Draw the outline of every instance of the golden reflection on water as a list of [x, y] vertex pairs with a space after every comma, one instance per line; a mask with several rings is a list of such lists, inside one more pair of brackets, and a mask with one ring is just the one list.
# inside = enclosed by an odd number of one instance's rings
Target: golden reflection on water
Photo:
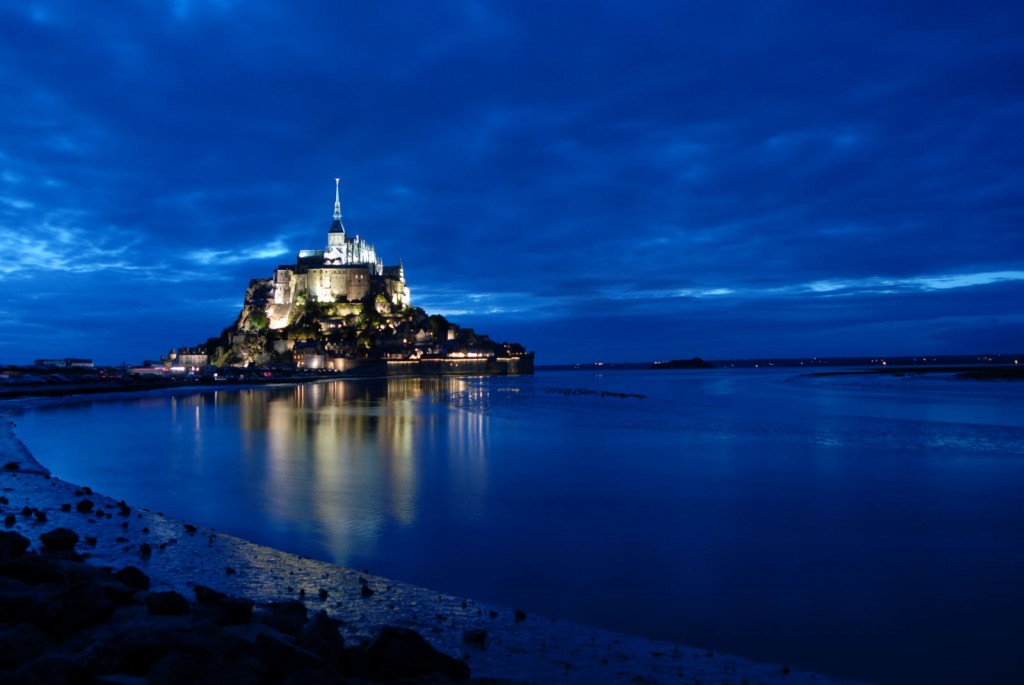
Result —
[[480, 516], [487, 487], [487, 434], [484, 414], [452, 408], [444, 399], [451, 394], [481, 392], [464, 381], [451, 378], [392, 378], [386, 379], [303, 384], [284, 388], [261, 388], [174, 398], [171, 405], [176, 424], [191, 424], [198, 444], [205, 430], [212, 431], [218, 409], [237, 404], [239, 477], [262, 500], [264, 508], [287, 530], [315, 526], [335, 560], [345, 560], [353, 552], [372, 552], [383, 526], [412, 526], [421, 512], [423, 492], [437, 488], [457, 490], [464, 515]]
[[203, 427], [204, 417], [208, 402], [200, 395], [188, 395], [184, 396], [170, 396], [171, 425], [179, 432], [189, 431], [191, 449], [184, 452], [172, 452], [173, 456], [180, 460], [190, 457], [194, 468], [201, 476], [203, 469], [205, 456]]

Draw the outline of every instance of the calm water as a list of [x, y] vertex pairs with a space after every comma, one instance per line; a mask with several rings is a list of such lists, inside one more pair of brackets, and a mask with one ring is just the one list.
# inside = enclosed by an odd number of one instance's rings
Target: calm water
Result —
[[398, 379], [71, 402], [25, 402], [12, 406], [21, 439], [56, 475], [143, 506], [283, 549], [445, 591], [610, 628], [885, 683], [1021, 682], [1024, 677], [1024, 589], [1024, 384], [962, 382], [947, 378], [802, 377], [792, 370], [747, 369], [698, 372], [542, 372], [527, 378]]

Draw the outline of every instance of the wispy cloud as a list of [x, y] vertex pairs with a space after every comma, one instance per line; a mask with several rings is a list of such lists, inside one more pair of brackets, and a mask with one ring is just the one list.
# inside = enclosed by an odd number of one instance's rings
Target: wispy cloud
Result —
[[261, 244], [254, 246], [219, 250], [206, 248], [187, 252], [184, 256], [189, 260], [203, 266], [209, 266], [233, 264], [263, 260], [288, 254], [290, 250], [281, 239], [277, 239], [269, 244]]
[[935, 275], [926, 275], [903, 278], [872, 277], [857, 279], [817, 281], [782, 290], [831, 295], [846, 295], [868, 291], [886, 294], [898, 294], [915, 291], [923, 292], [964, 288], [1024, 280], [1024, 271], [1011, 270], [987, 272]]
[[1, 203], [12, 209], [19, 210], [31, 209], [35, 206], [33, 202], [29, 200], [7, 196], [0, 196], [0, 203]]
[[5, 226], [0, 226], [0, 251], [5, 255], [0, 264], [0, 279], [9, 278], [17, 274], [42, 270], [57, 274], [77, 274], [101, 271], [137, 271], [145, 268], [145, 264], [138, 261], [132, 250], [140, 241], [139, 237], [128, 232], [108, 228], [102, 231], [92, 230], [44, 221], [18, 230]]
[[774, 300], [827, 298], [880, 297], [896, 298], [921, 293], [973, 288], [1024, 281], [1024, 271], [1000, 271], [959, 274], [926, 275], [895, 279], [879, 277], [838, 280], [825, 280], [779, 286], [719, 286], [672, 288], [633, 288], [620, 284], [616, 287], [591, 287], [586, 293], [579, 290], [568, 293], [553, 291], [511, 291], [467, 292], [457, 289], [422, 289], [413, 293], [419, 305], [441, 311], [450, 316], [507, 314], [511, 315], [570, 316], [597, 311], [602, 305], [613, 306], [617, 312], [622, 305], [639, 307], [636, 311], [677, 311], [677, 304], [689, 301], [730, 302], [734, 304], [748, 302], [755, 307]]

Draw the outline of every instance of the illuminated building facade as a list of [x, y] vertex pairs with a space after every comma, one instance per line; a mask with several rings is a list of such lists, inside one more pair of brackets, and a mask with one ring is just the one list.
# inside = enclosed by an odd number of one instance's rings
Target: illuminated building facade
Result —
[[371, 296], [383, 295], [393, 306], [407, 306], [411, 304], [410, 292], [405, 280], [404, 269], [401, 263], [395, 266], [384, 266], [373, 245], [363, 240], [357, 235], [353, 237], [348, 234], [342, 222], [339, 183], [337, 178], [333, 220], [328, 233], [327, 246], [322, 250], [303, 250], [298, 253], [295, 265], [280, 265], [273, 274], [269, 316], [271, 329], [286, 326], [291, 306], [304, 297], [322, 303], [350, 303], [361, 302]]

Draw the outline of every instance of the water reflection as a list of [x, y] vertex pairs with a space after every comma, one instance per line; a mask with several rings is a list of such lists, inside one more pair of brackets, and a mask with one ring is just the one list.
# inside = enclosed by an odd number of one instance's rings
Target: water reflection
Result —
[[[190, 450], [200, 470], [204, 443], [221, 443], [225, 440], [235, 440], [237, 480], [246, 484], [246, 497], [269, 514], [277, 535], [314, 535], [317, 547], [328, 550], [330, 559], [342, 563], [374, 554], [382, 528], [413, 526], [420, 512], [425, 480], [438, 479], [442, 473], [466, 496], [460, 505], [478, 513], [487, 490], [487, 462], [486, 417], [480, 413], [453, 412], [438, 401], [467, 389], [466, 383], [457, 379], [383, 379], [375, 381], [316, 383], [291, 387], [208, 393], [168, 398], [171, 418], [181, 438], [185, 432], [194, 437]], [[430, 463], [430, 473], [424, 473], [424, 463], [440, 456], [445, 457], [445, 464]], [[223, 421], [232, 415], [238, 423], [234, 432]]]

